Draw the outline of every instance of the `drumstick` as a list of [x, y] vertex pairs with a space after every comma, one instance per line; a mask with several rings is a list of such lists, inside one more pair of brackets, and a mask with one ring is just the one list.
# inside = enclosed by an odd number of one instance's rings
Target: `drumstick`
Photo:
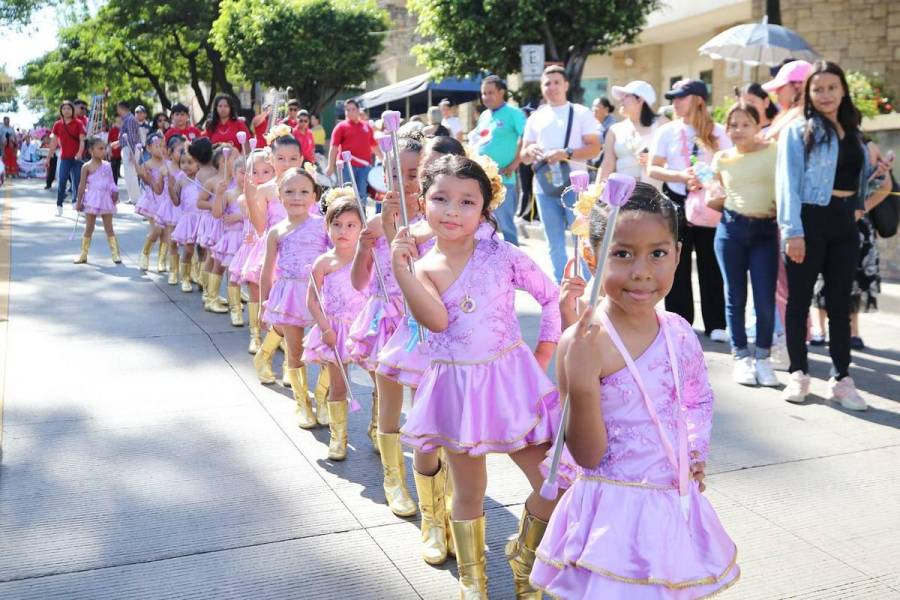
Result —
[[[636, 185], [636, 180], [628, 175], [613, 173], [609, 178], [603, 191], [602, 198], [610, 207], [605, 233], [601, 241], [594, 250], [597, 263], [590, 295], [590, 304], [591, 310], [596, 309], [599, 297], [600, 285], [609, 247], [612, 240], [619, 208], [628, 201]], [[565, 441], [565, 430], [570, 408], [570, 400], [567, 394], [563, 401], [563, 405], [560, 421], [560, 427], [555, 436], [553, 453], [547, 478], [541, 488], [540, 495], [544, 498], [550, 500], [556, 499], [558, 492], [557, 476], [561, 457]]]
[[[339, 355], [336, 347], [332, 349], [334, 353], [336, 362], [347, 391], [347, 396], [350, 403], [350, 411], [355, 412], [361, 409], [359, 404], [354, 398], [351, 391], [351, 387], [349, 378], [343, 363]], [[324, 306], [311, 267], [310, 270], [310, 282], [317, 302], [327, 321], [328, 317], [325, 311]]]

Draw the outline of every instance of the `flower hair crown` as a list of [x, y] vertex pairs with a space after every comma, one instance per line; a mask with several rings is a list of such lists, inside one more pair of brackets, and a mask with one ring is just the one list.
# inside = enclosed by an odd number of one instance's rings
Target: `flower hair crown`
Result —
[[282, 123], [274, 126], [265, 136], [267, 143], [270, 144], [277, 138], [287, 136], [291, 136], [292, 132], [291, 128], [287, 125]]
[[347, 198], [355, 201], [355, 194], [352, 188], [346, 186], [344, 187], [334, 187], [328, 190], [323, 197], [322, 203], [327, 207], [333, 202], [343, 198]]
[[502, 180], [497, 163], [489, 156], [481, 154], [476, 154], [470, 157], [474, 162], [478, 163], [485, 172], [491, 184], [491, 196], [488, 207], [490, 211], [494, 211], [502, 205], [506, 198], [506, 188]]

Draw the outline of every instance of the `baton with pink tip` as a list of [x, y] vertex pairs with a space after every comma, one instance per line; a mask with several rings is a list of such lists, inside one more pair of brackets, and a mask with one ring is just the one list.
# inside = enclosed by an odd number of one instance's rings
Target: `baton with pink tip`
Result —
[[[351, 160], [352, 156], [350, 151], [343, 151], [341, 154], [342, 160], [337, 162], [347, 165], [351, 180], [351, 185], [352, 191], [356, 200], [360, 218], [362, 223], [363, 230], [367, 230], [367, 221], [365, 209], [359, 196], [355, 178], [351, 165]], [[372, 254], [373, 264], [385, 302], [387, 302], [389, 297], [382, 270], [373, 247]], [[343, 181], [339, 179], [342, 187]]]
[[[336, 362], [347, 391], [347, 395], [350, 405], [350, 411], [355, 412], [361, 409], [359, 404], [352, 395], [350, 381], [345, 367], [338, 353], [337, 348], [333, 348]], [[329, 316], [325, 313], [325, 310], [320, 293], [310, 266], [310, 281], [316, 300], [327, 321]]]
[[393, 144], [392, 138], [388, 136], [383, 135], [376, 139], [384, 157], [383, 162], [386, 176], [388, 181], [388, 187], [392, 189], [394, 185], [393, 173], [393, 169], [390, 158], [389, 159]]
[[341, 159], [336, 159], [336, 172], [338, 183], [338, 187], [344, 187], [344, 161]]
[[236, 132], [236, 138], [240, 147], [241, 152], [244, 153], [245, 151], [245, 145], [247, 141], [247, 133], [243, 131]]
[[[590, 306], [592, 311], [596, 309], [599, 297], [601, 281], [610, 243], [613, 237], [616, 221], [620, 207], [627, 203], [636, 185], [636, 179], [627, 175], [615, 173], [609, 177], [600, 199], [610, 206], [606, 229], [599, 245], [594, 250], [597, 263], [592, 284], [590, 296]], [[554, 449], [547, 478], [541, 488], [540, 495], [544, 498], [550, 500], [556, 499], [558, 494], [558, 486], [557, 482], [559, 465], [565, 442], [565, 431], [569, 414], [570, 402], [568, 395], [563, 401], [563, 405], [560, 421], [560, 427], [556, 434], [554, 442]]]
[[255, 151], [258, 143], [256, 138], [252, 138], [248, 140], [248, 144], [251, 152]]

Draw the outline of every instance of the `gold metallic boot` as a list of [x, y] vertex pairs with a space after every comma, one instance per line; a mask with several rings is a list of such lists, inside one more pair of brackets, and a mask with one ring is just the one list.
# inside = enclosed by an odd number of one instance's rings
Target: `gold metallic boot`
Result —
[[416, 505], [411, 498], [406, 486], [405, 475], [405, 464], [400, 443], [400, 433], [387, 433], [377, 432], [384, 477], [383, 486], [387, 502], [393, 513], [400, 517], [407, 517], [415, 515], [417, 511]]
[[193, 288], [191, 280], [191, 265], [190, 261], [181, 261], [181, 291], [185, 293], [189, 293], [193, 292]]
[[484, 553], [485, 535], [485, 515], [476, 519], [464, 521], [451, 520], [452, 534], [456, 543], [459, 578], [459, 600], [487, 600], [487, 587], [486, 562]]
[[81, 250], [79, 255], [73, 261], [74, 264], [83, 264], [87, 263], [88, 253], [92, 238], [90, 237], [82, 237], [81, 244]]
[[415, 485], [419, 501], [419, 507], [421, 514], [421, 550], [424, 561], [431, 565], [439, 565], [445, 562], [448, 556], [447, 529], [447, 524], [445, 512], [444, 489], [446, 478], [446, 471], [440, 467], [436, 474], [432, 476], [422, 475], [414, 470]]
[[452, 534], [452, 529], [450, 525], [450, 517], [452, 509], [453, 489], [453, 483], [449, 471], [449, 464], [445, 457], [447, 450], [444, 448], [440, 448], [440, 457], [441, 467], [445, 474], [444, 496], [445, 514], [445, 518], [448, 546], [448, 554], [455, 557], [456, 553], [455, 546]]
[[316, 425], [316, 421], [312, 411], [312, 407], [308, 392], [308, 386], [303, 366], [298, 368], [289, 368], [287, 371], [296, 404], [296, 413], [298, 421], [298, 426], [304, 429], [313, 429]]
[[368, 429], [368, 436], [372, 444], [374, 450], [376, 454], [380, 453], [378, 442], [377, 429], [379, 411], [378, 410], [378, 401], [377, 388], [373, 390], [372, 397], [371, 420]]
[[168, 284], [173, 286], [178, 285], [179, 281], [179, 258], [177, 254], [171, 254], [171, 252], [168, 256], [169, 269]]
[[207, 300], [204, 304], [204, 310], [219, 314], [224, 314], [229, 312], [228, 306], [224, 305], [220, 303], [218, 294], [223, 276], [210, 272], [207, 274], [208, 280], [208, 285]]
[[327, 406], [329, 404], [328, 399], [330, 384], [330, 372], [327, 365], [322, 365], [319, 372], [314, 393], [316, 404], [316, 415], [319, 425], [326, 426], [330, 425], [330, 412]]
[[209, 271], [207, 271], [204, 261], [200, 267], [199, 274], [199, 285], [203, 293], [202, 296], [202, 302], [204, 305], [208, 302], [209, 278]]
[[200, 267], [199, 259], [197, 255], [197, 251], [196, 248], [194, 254], [192, 255], [190, 271], [190, 276], [192, 283], [197, 284], [201, 284]]
[[505, 553], [513, 574], [514, 587], [517, 600], [542, 600], [543, 596], [541, 592], [534, 589], [530, 584], [529, 579], [535, 560], [536, 550], [547, 528], [547, 523], [533, 516], [523, 506], [523, 512], [519, 522], [519, 527], [517, 536], [510, 538], [505, 547]]
[[247, 304], [248, 314], [249, 330], [250, 340], [248, 348], [248, 353], [255, 355], [259, 348], [261, 343], [260, 338], [259, 318], [260, 304], [257, 302], [250, 302]]
[[166, 272], [167, 268], [167, 245], [163, 243], [162, 235], [159, 239], [158, 259], [157, 264], [157, 273], [161, 274]]
[[118, 241], [115, 235], [107, 237], [111, 255], [112, 261], [116, 264], [121, 264], [122, 261]]
[[282, 338], [271, 327], [267, 333], [265, 338], [258, 351], [254, 356], [253, 363], [259, 379], [262, 384], [271, 384], [275, 383], [276, 379], [272, 370], [272, 357], [275, 351], [278, 347]]
[[240, 287], [233, 285], [228, 285], [227, 289], [228, 297], [228, 304], [232, 326], [237, 327], [244, 327], [243, 310], [240, 298]]
[[330, 439], [329, 443], [328, 458], [335, 461], [342, 461], [346, 458], [348, 441], [348, 425], [347, 420], [348, 402], [345, 398], [344, 400], [332, 401], [327, 402], [327, 409], [329, 416]]
[[[282, 339], [280, 347], [283, 356], [282, 367], [282, 375], [281, 384], [285, 387], [290, 387], [290, 382], [287, 376], [288, 364], [288, 354], [287, 350], [286, 339]], [[308, 382], [308, 372], [305, 364], [303, 367], [304, 377]]]
[[145, 241], [139, 260], [139, 265], [141, 270], [146, 272], [149, 269], [150, 253], [154, 242], [147, 238]]

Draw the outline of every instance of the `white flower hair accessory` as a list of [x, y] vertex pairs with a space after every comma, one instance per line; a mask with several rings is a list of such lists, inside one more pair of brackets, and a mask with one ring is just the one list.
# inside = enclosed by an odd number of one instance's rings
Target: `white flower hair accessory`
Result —
[[506, 188], [502, 181], [497, 163], [489, 156], [476, 154], [470, 158], [480, 165], [485, 172], [491, 184], [491, 197], [488, 209], [493, 212], [502, 205], [506, 198]]
[[265, 136], [267, 143], [271, 144], [274, 140], [280, 137], [287, 136], [291, 136], [292, 132], [291, 128], [285, 124], [278, 124], [273, 127]]
[[333, 187], [326, 192], [322, 201], [326, 208], [333, 202], [342, 198], [347, 198], [355, 201], [355, 194], [351, 187]]

